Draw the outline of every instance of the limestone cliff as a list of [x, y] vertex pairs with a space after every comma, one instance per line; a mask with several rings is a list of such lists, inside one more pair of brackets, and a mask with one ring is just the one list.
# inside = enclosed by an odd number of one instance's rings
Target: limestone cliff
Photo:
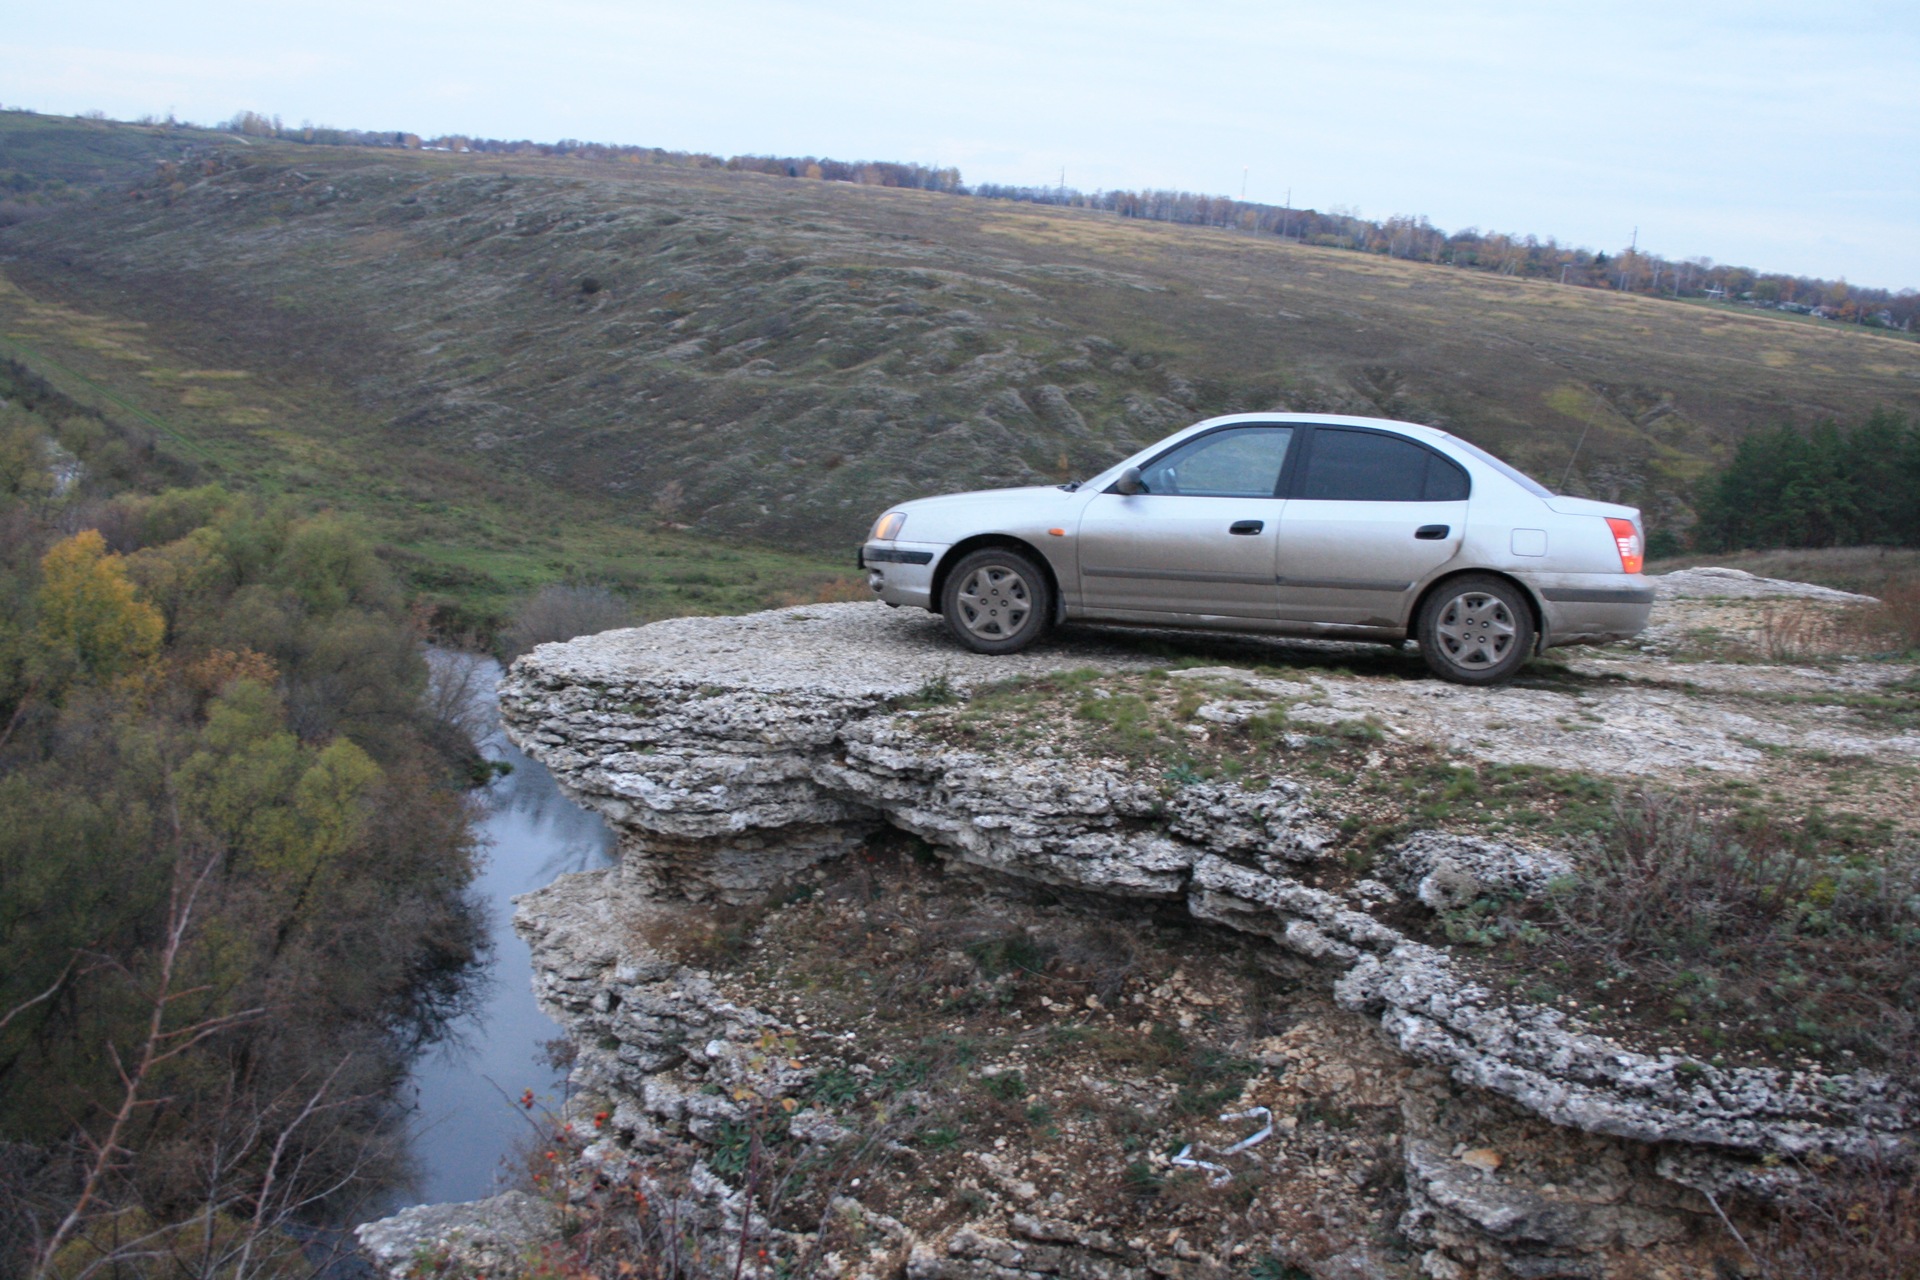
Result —
[[[1359, 885], [1322, 872], [1342, 817], [1303, 782], [1275, 772], [1251, 787], [1232, 780], [1168, 777], [1129, 760], [1062, 751], [1044, 731], [979, 746], [929, 733], [920, 709], [1013, 677], [1081, 668], [1139, 672], [1160, 661], [1132, 638], [1089, 635], [1014, 658], [980, 658], [952, 648], [932, 618], [841, 604], [728, 619], [685, 619], [543, 647], [514, 664], [501, 693], [509, 735], [621, 833], [621, 864], [523, 898], [518, 925], [534, 946], [538, 994], [580, 1047], [577, 1083], [614, 1108], [612, 1148], [644, 1149], [670, 1132], [712, 1142], [740, 1117], [738, 1086], [814, 1102], [795, 1121], [825, 1142], [847, 1133], [800, 1058], [770, 1079], [753, 1046], [794, 1025], [794, 1010], [753, 1008], [694, 967], [649, 950], [632, 919], [752, 901], [849, 853], [879, 829], [911, 833], [954, 869], [999, 884], [1187, 913], [1318, 979], [1299, 1003], [1325, 1028], [1373, 1027], [1377, 1051], [1350, 1039], [1344, 1052], [1393, 1085], [1404, 1232], [1434, 1276], [1635, 1274], [1657, 1245], [1676, 1258], [1718, 1228], [1711, 1199], [1780, 1182], [1779, 1160], [1889, 1149], [1912, 1130], [1912, 1095], [1887, 1076], [1815, 1066], [1721, 1065], [1587, 1026], [1576, 1013], [1489, 990], [1415, 922], [1464, 886], [1526, 896], [1566, 869], [1565, 853], [1456, 831], [1417, 832], [1399, 841]], [[964, 1226], [895, 1222], [890, 1246], [914, 1275], [970, 1277], [1221, 1269], [1228, 1261], [1122, 1241], [1098, 1245], [1096, 1229], [1033, 1208], [1045, 1188], [1010, 1164], [998, 1175], [1013, 1203]], [[1458, 1116], [1471, 1112], [1579, 1156], [1588, 1173], [1548, 1178], [1466, 1148]], [[1396, 1274], [1364, 1241], [1296, 1262], [1321, 1275]], [[1273, 652], [1253, 640], [1213, 646], [1229, 663], [1271, 661]], [[1225, 697], [1202, 707], [1197, 729], [1250, 713]], [[1472, 712], [1514, 691], [1435, 690]], [[1441, 716], [1391, 732], [1447, 733]], [[1173, 676], [1204, 682], [1221, 667]]]

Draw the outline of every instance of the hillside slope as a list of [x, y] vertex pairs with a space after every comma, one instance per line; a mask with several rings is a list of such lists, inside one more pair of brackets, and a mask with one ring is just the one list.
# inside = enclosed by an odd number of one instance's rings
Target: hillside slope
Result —
[[1644, 503], [1658, 524], [1685, 524], [1687, 484], [1747, 430], [1781, 420], [1920, 409], [1920, 343], [1742, 313], [1575, 290], [1218, 232], [928, 193], [654, 165], [258, 145], [225, 148], [74, 211], [0, 230], [0, 268], [29, 298], [123, 318], [212, 365], [335, 396], [358, 430], [490, 472], [524, 473], [713, 530], [816, 547], [846, 544], [886, 502], [930, 491], [1070, 478], [1207, 413], [1270, 407], [1385, 414], [1442, 424], [1575, 491]]
[[160, 162], [178, 161], [198, 151], [236, 145], [236, 138], [216, 131], [175, 124], [129, 124], [105, 120], [42, 115], [11, 108], [0, 114], [0, 190], [10, 200], [59, 201], [98, 187], [122, 187], [147, 180]]

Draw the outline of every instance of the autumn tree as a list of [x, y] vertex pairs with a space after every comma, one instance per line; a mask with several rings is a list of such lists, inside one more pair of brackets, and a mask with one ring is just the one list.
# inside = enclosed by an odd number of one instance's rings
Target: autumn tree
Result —
[[101, 532], [89, 528], [56, 543], [41, 560], [42, 583], [35, 597], [37, 646], [47, 688], [56, 689], [73, 680], [103, 681], [127, 674], [149, 662], [158, 651], [166, 628], [160, 611], [137, 599], [122, 557], [107, 552]]
[[[0, 483], [0, 979], [0, 1275], [167, 1274], [226, 1279], [304, 1264], [282, 1227], [319, 1221], [396, 1171], [394, 1089], [412, 1052], [462, 1009], [483, 925], [465, 900], [475, 846], [460, 788], [471, 747], [420, 699], [427, 680], [415, 616], [365, 536], [345, 520], [212, 487], [168, 489], [182, 469], [141, 440], [0, 364], [0, 434], [11, 440], [14, 483]], [[49, 461], [78, 457], [84, 476], [59, 494], [39, 482]]]

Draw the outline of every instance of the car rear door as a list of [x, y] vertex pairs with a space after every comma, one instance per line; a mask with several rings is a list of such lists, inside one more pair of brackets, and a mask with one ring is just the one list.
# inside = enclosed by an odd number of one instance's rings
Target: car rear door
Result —
[[1081, 609], [1088, 616], [1228, 617], [1269, 620], [1276, 616], [1276, 548], [1284, 502], [1277, 495], [1296, 428], [1257, 424], [1228, 427], [1186, 440], [1140, 469], [1146, 491], [1137, 494], [1099, 493], [1083, 509], [1077, 533]]
[[1278, 546], [1278, 617], [1293, 621], [1383, 627], [1405, 626], [1416, 587], [1457, 555], [1463, 539], [1471, 485], [1465, 470], [1426, 445], [1393, 432], [1363, 428], [1316, 426], [1308, 433], [1288, 487]]

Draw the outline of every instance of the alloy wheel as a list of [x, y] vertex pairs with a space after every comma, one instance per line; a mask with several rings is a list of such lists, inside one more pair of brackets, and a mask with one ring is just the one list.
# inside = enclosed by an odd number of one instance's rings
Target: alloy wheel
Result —
[[1468, 591], [1457, 595], [1445, 603], [1438, 612], [1434, 629], [1445, 657], [1456, 666], [1469, 670], [1483, 670], [1497, 665], [1512, 649], [1518, 630], [1513, 614], [1505, 601], [1487, 591]]
[[991, 564], [978, 567], [964, 579], [958, 590], [957, 599], [962, 624], [969, 633], [985, 640], [1005, 640], [1019, 632], [1025, 624], [1033, 608], [1032, 592], [1024, 576], [1012, 567], [1002, 564]]

